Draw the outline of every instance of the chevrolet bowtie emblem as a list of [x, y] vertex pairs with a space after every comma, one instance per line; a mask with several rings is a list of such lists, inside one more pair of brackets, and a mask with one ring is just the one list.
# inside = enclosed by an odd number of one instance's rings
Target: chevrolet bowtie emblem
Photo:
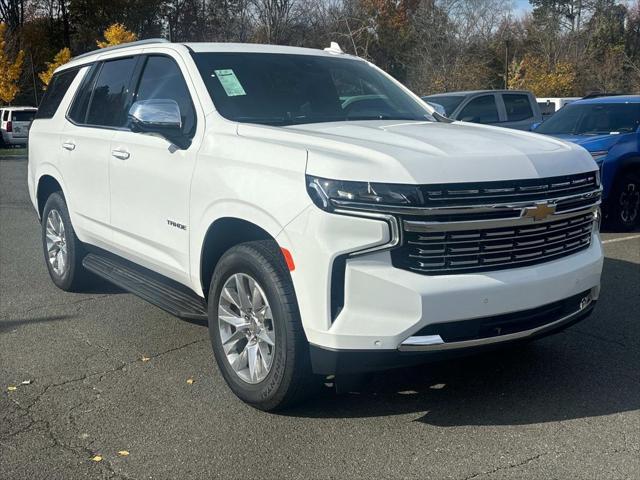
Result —
[[536, 221], [540, 221], [545, 219], [556, 212], [556, 205], [547, 203], [539, 203], [534, 206], [525, 208], [525, 213], [523, 217], [532, 218]]

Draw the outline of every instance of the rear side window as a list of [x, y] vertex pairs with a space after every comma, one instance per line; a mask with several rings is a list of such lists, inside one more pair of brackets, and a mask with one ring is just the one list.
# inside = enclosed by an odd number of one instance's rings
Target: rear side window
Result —
[[9, 117], [9, 110], [4, 110], [3, 113], [2, 120], [4, 121], [8, 121]]
[[528, 96], [523, 94], [504, 94], [503, 98], [507, 116], [507, 121], [521, 121], [529, 119], [533, 117], [533, 113]]
[[499, 120], [496, 103], [494, 95], [485, 95], [473, 99], [464, 107], [458, 116], [460, 120], [479, 123], [497, 123]]
[[69, 69], [56, 74], [52, 78], [48, 86], [35, 117], [38, 119], [43, 119], [52, 118], [55, 114], [68, 89], [75, 78], [79, 70], [77, 69]]
[[135, 101], [155, 99], [168, 99], [173, 100], [178, 104], [181, 113], [183, 128], [183, 132], [186, 136], [191, 137], [195, 131], [196, 121], [196, 116], [191, 98], [186, 83], [178, 66], [173, 59], [163, 56], [150, 56], [147, 60], [137, 90]]
[[94, 64], [84, 77], [78, 89], [68, 114], [69, 118], [74, 122], [80, 124], [84, 124], [86, 120], [86, 116], [89, 103], [91, 96], [93, 84], [97, 73], [99, 69], [97, 64]]
[[126, 125], [127, 117], [126, 109], [130, 95], [129, 87], [136, 62], [135, 58], [125, 58], [106, 62], [102, 66], [95, 83], [87, 117], [86, 123], [90, 125], [113, 127], [122, 127]]
[[12, 115], [12, 121], [17, 122], [31, 122], [34, 118], [36, 112], [34, 111], [14, 111]]

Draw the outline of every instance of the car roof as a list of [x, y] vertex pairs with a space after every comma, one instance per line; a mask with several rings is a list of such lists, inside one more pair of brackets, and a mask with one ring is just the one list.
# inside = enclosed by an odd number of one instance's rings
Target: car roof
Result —
[[640, 95], [622, 95], [618, 96], [612, 96], [596, 97], [587, 99], [583, 99], [572, 102], [572, 105], [577, 104], [607, 104], [630, 103], [640, 103]]
[[496, 90], [481, 90], [461, 91], [457, 91], [441, 93], [428, 95], [422, 98], [432, 98], [444, 96], [468, 96], [480, 94], [510, 93], [521, 94], [528, 94], [531, 92], [524, 90], [510, 90], [498, 89]]
[[116, 52], [123, 55], [144, 53], [145, 49], [155, 47], [161, 47], [170, 48], [177, 51], [208, 52], [230, 52], [291, 54], [349, 58], [364, 61], [363, 59], [335, 50], [330, 51], [308, 48], [245, 43], [225, 43], [203, 42], [177, 43], [169, 42], [164, 39], [146, 39], [92, 51], [76, 56], [57, 70], [59, 71], [84, 65], [100, 60], [104, 57], [116, 58], [110, 54]]

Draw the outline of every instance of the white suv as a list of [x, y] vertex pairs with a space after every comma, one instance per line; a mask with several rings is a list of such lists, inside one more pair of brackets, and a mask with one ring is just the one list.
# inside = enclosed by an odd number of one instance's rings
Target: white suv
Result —
[[597, 166], [587, 152], [578, 146], [535, 134], [448, 120], [435, 112], [410, 91], [374, 65], [333, 48], [324, 51], [276, 46], [145, 41], [79, 56], [56, 71], [32, 127], [29, 157], [29, 191], [42, 223], [42, 239], [46, 263], [53, 282], [65, 291], [84, 288], [87, 272], [97, 274], [176, 315], [208, 321], [213, 350], [221, 372], [232, 390], [243, 400], [263, 410], [283, 408], [310, 392], [320, 376], [336, 375], [337, 381], [352, 374], [422, 362], [446, 354], [468, 352], [511, 341], [527, 340], [559, 330], [589, 315], [598, 296], [603, 257], [598, 233], [600, 190]]
[[4, 144], [8, 146], [17, 145], [27, 145], [30, 126], [36, 113], [37, 109], [33, 107], [5, 107], [0, 110], [0, 145]]

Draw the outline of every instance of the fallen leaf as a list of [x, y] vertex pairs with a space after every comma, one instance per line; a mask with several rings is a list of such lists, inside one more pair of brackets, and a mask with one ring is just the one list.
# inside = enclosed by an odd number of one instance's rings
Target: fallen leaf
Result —
[[187, 379], [186, 383], [190, 385], [192, 385], [194, 383], [194, 379], [192, 378], [188, 378], [190, 379]]
[[16, 391], [17, 389], [17, 387], [15, 386], [8, 386], [7, 390], [10, 391]]
[[144, 362], [148, 362], [150, 359], [150, 357], [142, 356], [141, 361]]
[[117, 451], [118, 455], [123, 456], [129, 456], [129, 451], [125, 450], [120, 450], [122, 451]]
[[32, 380], [25, 380], [20, 383], [23, 385], [30, 385], [32, 382]]
[[99, 455], [96, 455], [90, 459], [95, 462], [99, 462], [102, 461], [103, 457]]

